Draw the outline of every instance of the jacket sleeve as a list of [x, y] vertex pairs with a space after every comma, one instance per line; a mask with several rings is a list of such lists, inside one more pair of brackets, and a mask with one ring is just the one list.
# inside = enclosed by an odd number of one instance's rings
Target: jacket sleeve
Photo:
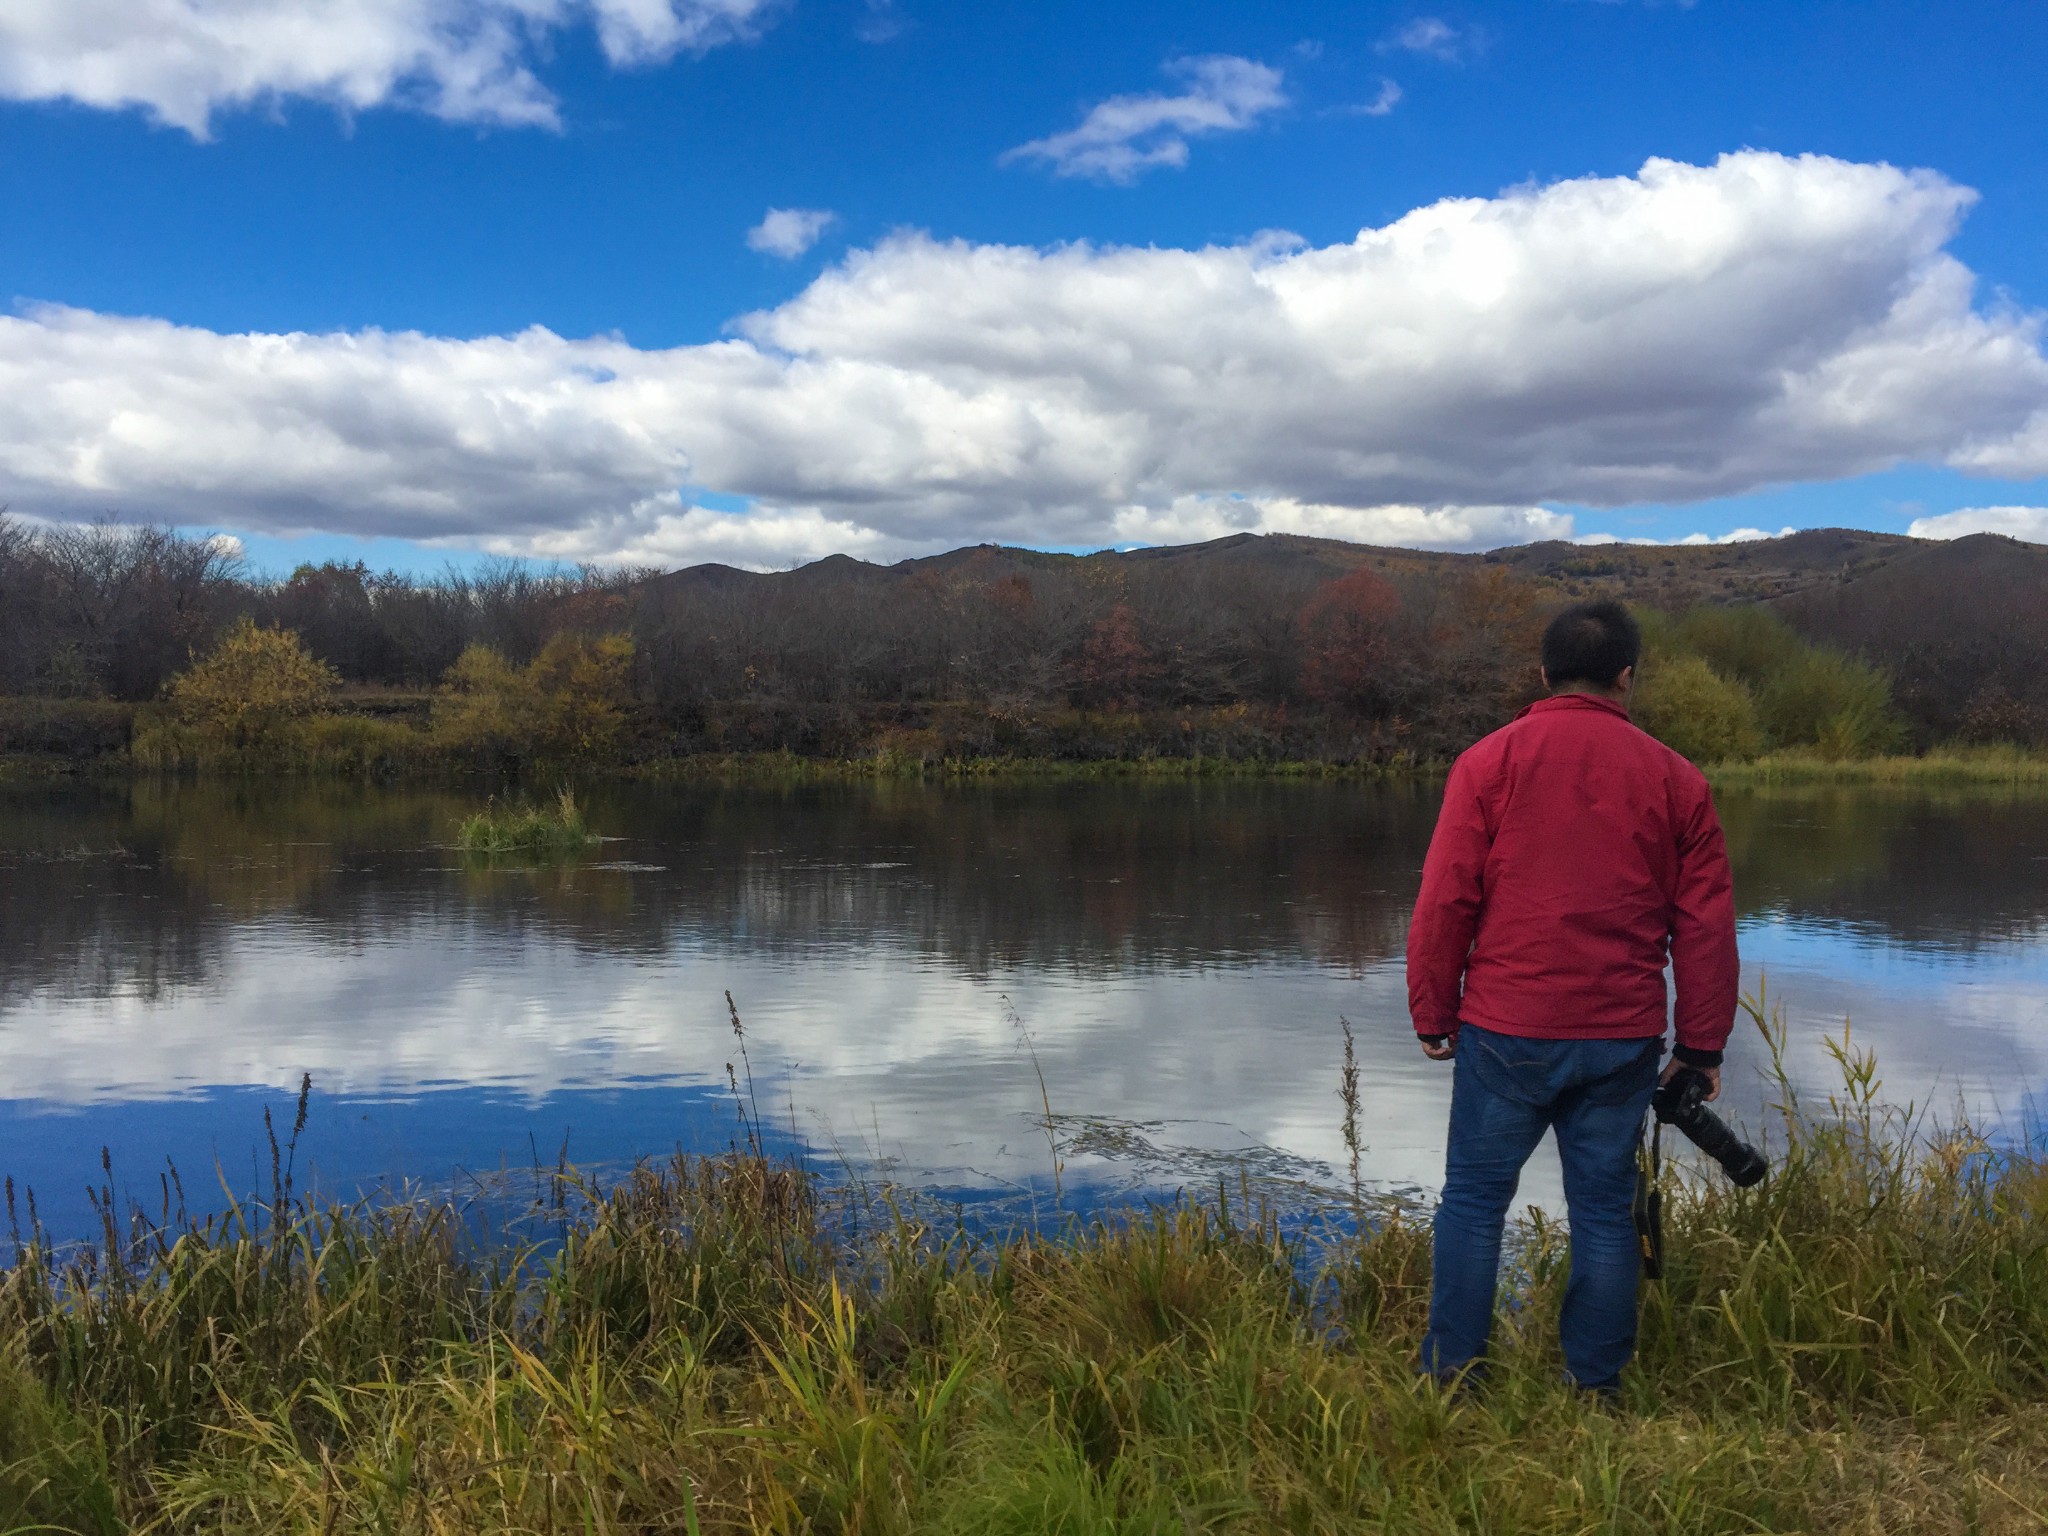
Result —
[[1739, 967], [1731, 873], [1723, 832], [1709, 791], [1702, 784], [1697, 805], [1680, 837], [1678, 878], [1672, 923], [1671, 949], [1675, 986], [1675, 1055], [1694, 1066], [1718, 1066], [1732, 1027], [1739, 994]]
[[1407, 938], [1407, 976], [1411, 1019], [1418, 1035], [1449, 1035], [1458, 1029], [1463, 973], [1475, 937], [1484, 891], [1484, 873], [1492, 841], [1481, 798], [1481, 776], [1468, 752], [1452, 769], [1425, 862], [1421, 886]]

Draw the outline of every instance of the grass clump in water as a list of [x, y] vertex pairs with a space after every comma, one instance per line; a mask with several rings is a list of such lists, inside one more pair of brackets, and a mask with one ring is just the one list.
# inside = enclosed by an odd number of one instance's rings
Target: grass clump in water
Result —
[[572, 791], [566, 786], [559, 788], [552, 803], [538, 806], [520, 801], [500, 805], [494, 796], [483, 809], [463, 820], [457, 837], [463, 852], [484, 857], [510, 855], [557, 856], [580, 851], [599, 841], [589, 829]]
[[1646, 1295], [1641, 1353], [1619, 1408], [1586, 1405], [1562, 1384], [1553, 1320], [1566, 1269], [1561, 1234], [1544, 1221], [1524, 1228], [1489, 1386], [1476, 1398], [1444, 1393], [1412, 1372], [1428, 1299], [1428, 1227], [1408, 1218], [1337, 1236], [1315, 1260], [1272, 1222], [1218, 1202], [1140, 1212], [1059, 1232], [980, 1237], [898, 1215], [855, 1231], [806, 1176], [747, 1145], [729, 1156], [642, 1166], [608, 1188], [565, 1172], [537, 1175], [526, 1245], [480, 1242], [460, 1212], [433, 1204], [316, 1205], [274, 1177], [273, 1201], [209, 1222], [179, 1218], [168, 1182], [161, 1215], [110, 1223], [93, 1256], [62, 1254], [31, 1224], [1, 1285], [0, 1526], [171, 1531], [1271, 1532], [2015, 1532], [2039, 1530], [2048, 1486], [2048, 1167], [2032, 1149], [1997, 1149], [1969, 1131], [1928, 1136], [1882, 1105], [1872, 1062], [1843, 1040], [1843, 1091], [1810, 1115], [1787, 1096], [1769, 1182], [1752, 1190], [1678, 1177], [1667, 1205], [1667, 1280]]

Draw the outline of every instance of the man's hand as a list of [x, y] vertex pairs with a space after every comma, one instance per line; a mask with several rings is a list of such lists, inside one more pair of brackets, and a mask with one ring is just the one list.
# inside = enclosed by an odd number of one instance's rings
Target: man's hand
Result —
[[[1707, 1068], [1690, 1068], [1703, 1074], [1707, 1080], [1709, 1085], [1705, 1098], [1708, 1102], [1717, 1099], [1721, 1088], [1721, 1070], [1718, 1066]], [[1668, 1082], [1685, 1065], [1674, 1058], [1664, 1067], [1659, 1083]]]
[[1437, 1061], [1449, 1060], [1453, 1057], [1455, 1046], [1455, 1034], [1444, 1036], [1418, 1036], [1423, 1052], [1431, 1059]]

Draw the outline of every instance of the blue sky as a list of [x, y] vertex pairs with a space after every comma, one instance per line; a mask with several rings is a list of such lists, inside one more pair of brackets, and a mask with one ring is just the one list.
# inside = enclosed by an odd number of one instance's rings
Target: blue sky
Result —
[[[1465, 548], [1557, 533], [1667, 538], [1827, 524], [2048, 535], [2048, 375], [2033, 317], [2048, 301], [2048, 6], [1732, 3], [938, 5], [931, 0], [327, 0], [78, 0], [0, 16], [0, 387], [0, 499], [25, 516], [158, 518], [233, 531], [268, 565], [335, 554], [414, 566], [479, 552], [778, 565], [838, 548], [880, 559], [987, 538], [1057, 547], [1177, 540], [1252, 526]], [[1347, 266], [1332, 252], [1446, 199], [1485, 199], [1478, 221]], [[1127, 270], [1103, 257], [1116, 247], [1157, 248], [1159, 263]], [[317, 18], [282, 41], [259, 24], [270, 11]], [[1648, 160], [1691, 169], [1644, 190]]]

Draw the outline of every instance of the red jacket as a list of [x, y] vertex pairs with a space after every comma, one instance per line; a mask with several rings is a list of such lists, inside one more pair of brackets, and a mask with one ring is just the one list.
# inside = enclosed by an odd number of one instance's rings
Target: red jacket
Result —
[[1411, 1015], [1419, 1035], [1452, 1034], [1462, 1020], [1511, 1035], [1553, 1038], [1634, 1038], [1661, 1035], [1666, 1021], [1665, 965], [1668, 953], [1676, 977], [1676, 1044], [1695, 1065], [1716, 1065], [1732, 1026], [1738, 992], [1738, 966], [1730, 868], [1708, 785], [1695, 766], [1630, 723], [1623, 705], [1590, 695], [1564, 694], [1538, 702], [1464, 753], [1453, 766], [1428, 854], [1408, 940], [1407, 967]]

